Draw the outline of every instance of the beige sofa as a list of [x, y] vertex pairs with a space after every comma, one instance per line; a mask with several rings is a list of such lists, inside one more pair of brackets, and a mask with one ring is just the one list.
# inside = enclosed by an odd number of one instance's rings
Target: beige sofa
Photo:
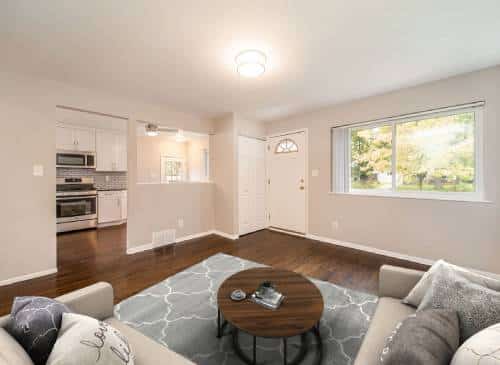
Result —
[[[402, 304], [401, 299], [405, 297], [422, 276], [424, 272], [385, 265], [380, 268], [379, 287], [379, 293], [380, 299], [368, 331], [359, 352], [354, 365], [372, 365], [379, 364], [379, 357], [386, 339], [398, 323], [409, 315], [415, 312], [415, 308]], [[98, 283], [56, 298], [67, 305], [77, 313], [84, 314], [105, 321], [121, 331], [128, 338], [136, 358], [135, 365], [158, 364], [181, 365], [194, 365], [190, 361], [143, 335], [132, 328], [122, 323], [113, 316], [113, 303], [114, 297], [112, 285], [106, 283]], [[0, 327], [4, 327], [8, 320], [8, 316], [0, 318]]]
[[[130, 327], [122, 323], [113, 316], [114, 306], [114, 295], [112, 286], [107, 283], [101, 282], [56, 298], [56, 299], [65, 304], [77, 313], [83, 314], [101, 320], [108, 323], [122, 332], [127, 338], [134, 352], [136, 365], [164, 364], [173, 365], [193, 365], [193, 363], [174, 352], [159, 344]], [[8, 320], [8, 316], [0, 317], [0, 327], [4, 327]]]
[[397, 324], [411, 314], [415, 313], [416, 309], [401, 302], [420, 279], [425, 272], [414, 270], [406, 269], [399, 267], [385, 265], [380, 268], [379, 283], [379, 302], [362, 345], [355, 361], [354, 365], [374, 365], [380, 363], [380, 355], [385, 343], [386, 339], [395, 328]]

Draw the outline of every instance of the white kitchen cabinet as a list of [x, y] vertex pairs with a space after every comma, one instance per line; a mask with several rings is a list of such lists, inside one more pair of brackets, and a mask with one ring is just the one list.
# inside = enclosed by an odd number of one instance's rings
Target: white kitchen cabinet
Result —
[[98, 223], [101, 224], [120, 223], [127, 218], [127, 191], [98, 191]]
[[74, 151], [91, 152], [95, 152], [96, 147], [95, 140], [96, 136], [95, 129], [91, 128], [82, 127], [78, 127], [70, 125], [65, 125], [61, 124], [56, 126], [56, 148], [59, 150]]
[[127, 137], [125, 132], [110, 130], [96, 130], [96, 156], [97, 158], [96, 171], [127, 171]]

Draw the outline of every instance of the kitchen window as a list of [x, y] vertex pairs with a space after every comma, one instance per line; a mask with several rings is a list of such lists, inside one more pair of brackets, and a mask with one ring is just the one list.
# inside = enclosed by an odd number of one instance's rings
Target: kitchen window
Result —
[[482, 129], [483, 103], [475, 103], [464, 106], [448, 108], [370, 122], [332, 128], [333, 175], [332, 179], [333, 191], [341, 193], [458, 200], [483, 200], [482, 157]]
[[185, 180], [185, 173], [184, 160], [180, 158], [164, 156], [161, 157], [161, 183], [167, 183], [180, 182]]

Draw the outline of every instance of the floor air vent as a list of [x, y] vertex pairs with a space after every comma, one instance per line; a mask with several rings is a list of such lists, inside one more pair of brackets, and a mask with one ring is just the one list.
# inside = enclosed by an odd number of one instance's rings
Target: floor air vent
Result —
[[173, 229], [168, 229], [170, 230], [166, 230], [155, 232], [153, 232], [153, 238], [152, 236], [153, 244], [153, 248], [171, 244], [175, 243], [176, 235], [176, 231]]

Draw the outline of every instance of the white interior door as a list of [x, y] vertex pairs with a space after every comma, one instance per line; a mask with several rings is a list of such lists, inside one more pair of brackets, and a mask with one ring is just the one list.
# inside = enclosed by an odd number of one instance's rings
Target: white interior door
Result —
[[306, 233], [306, 191], [307, 187], [306, 162], [306, 155], [307, 144], [305, 132], [298, 132], [269, 138], [267, 152], [268, 180], [268, 196], [269, 226], [280, 229], [294, 232], [304, 234]]
[[260, 140], [240, 136], [238, 143], [239, 189], [239, 199], [238, 203], [239, 211], [239, 234], [242, 235], [262, 229], [266, 227], [266, 190], [265, 186], [266, 182], [266, 171], [265, 166], [266, 162], [265, 147], [265, 142]]

